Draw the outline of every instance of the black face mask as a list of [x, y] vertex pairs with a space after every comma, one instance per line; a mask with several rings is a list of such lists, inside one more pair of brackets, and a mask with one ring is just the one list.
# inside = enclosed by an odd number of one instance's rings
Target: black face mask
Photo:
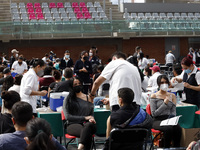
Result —
[[80, 85], [78, 86], [74, 86], [73, 89], [75, 93], [80, 93], [81, 92], [83, 87]]
[[86, 56], [82, 58], [86, 61], [87, 59], [88, 61], [88, 57]]
[[21, 63], [23, 62], [18, 62], [19, 65], [23, 64]]

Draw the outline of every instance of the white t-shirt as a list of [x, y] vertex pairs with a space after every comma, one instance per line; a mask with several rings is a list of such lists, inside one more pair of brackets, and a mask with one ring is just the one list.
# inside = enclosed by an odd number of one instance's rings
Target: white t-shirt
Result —
[[14, 85], [7, 90], [9, 91], [15, 91], [20, 94], [20, 85]]
[[166, 62], [166, 64], [173, 63], [175, 59], [175, 57], [172, 53], [168, 53], [165, 58]]
[[42, 60], [47, 64], [49, 59], [50, 58], [43, 57]]
[[37, 95], [32, 96], [30, 95], [32, 91], [38, 91], [39, 85], [39, 79], [34, 70], [32, 69], [28, 69], [30, 70], [26, 73], [24, 75], [21, 81], [20, 92], [21, 101], [23, 101], [27, 102], [31, 105], [33, 109], [33, 113], [36, 113], [37, 96]]
[[179, 76], [173, 77], [171, 80], [171, 83], [173, 87], [179, 90], [183, 90], [184, 88], [183, 82], [180, 83], [176, 82], [172, 82], [174, 79], [175, 78], [180, 78], [180, 74]]
[[160, 74], [161, 76], [160, 72], [156, 72], [149, 78], [148, 85], [150, 87], [156, 87], [157, 88], [158, 87], [157, 82], [157, 78]]
[[142, 83], [142, 88], [144, 91], [145, 92], [148, 90], [146, 89], [148, 86], [149, 77], [145, 76], [144, 75], [144, 79]]
[[147, 58], [144, 57], [141, 61], [141, 58], [138, 63], [138, 65], [139, 69], [143, 69], [148, 65], [148, 61]]
[[[191, 75], [192, 74], [196, 74], [195, 77], [196, 80], [198, 85], [200, 85], [200, 71], [197, 72], [197, 68], [194, 64], [194, 68], [191, 74], [189, 75], [188, 76], [188, 80]], [[182, 71], [181, 76], [180, 74], [179, 78], [183, 79], [184, 73], [184, 71]]]
[[135, 95], [134, 100], [137, 104], [140, 104], [141, 94], [142, 94], [141, 85], [141, 80], [140, 75], [137, 68], [127, 61], [125, 60], [118, 59], [110, 62], [104, 69], [100, 76], [101, 76], [107, 80], [109, 81], [110, 85], [109, 94], [110, 106], [112, 106], [118, 104], [118, 92], [117, 94], [118, 89], [126, 87], [131, 88], [134, 92]]
[[12, 69], [14, 69], [14, 72], [18, 74], [23, 74], [25, 70], [29, 69], [28, 68], [26, 62], [22, 61], [22, 63], [23, 64], [19, 65], [18, 61], [15, 61], [12, 65]]

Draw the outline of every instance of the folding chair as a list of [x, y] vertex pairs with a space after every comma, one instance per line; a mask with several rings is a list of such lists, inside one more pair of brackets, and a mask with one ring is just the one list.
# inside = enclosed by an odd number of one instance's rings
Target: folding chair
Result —
[[[66, 133], [67, 123], [67, 121], [65, 119], [64, 113], [62, 109], [61, 113], [61, 117], [63, 125], [63, 131], [64, 139], [64, 143], [66, 148], [66, 150], [69, 144], [70, 143], [75, 140], [76, 140], [77, 145], [78, 147], [78, 137], [70, 135]], [[93, 134], [92, 143], [91, 149], [95, 148], [93, 149], [96, 150], [94, 138], [94, 136]], [[66, 143], [66, 138], [69, 139], [70, 139], [69, 142]]]
[[146, 143], [148, 136], [148, 130], [143, 128], [131, 128], [127, 129], [115, 129], [111, 132], [109, 142], [109, 150], [143, 150], [143, 146], [145, 143], [145, 150], [146, 148]]
[[[160, 135], [161, 135], [162, 132], [160, 130], [156, 130], [152, 128], [151, 131], [151, 132], [155, 134], [155, 136], [152, 140], [152, 142], [151, 149], [153, 146], [154, 140]], [[146, 107], [146, 111], [150, 116], [151, 114], [151, 112], [150, 105], [149, 103]]]

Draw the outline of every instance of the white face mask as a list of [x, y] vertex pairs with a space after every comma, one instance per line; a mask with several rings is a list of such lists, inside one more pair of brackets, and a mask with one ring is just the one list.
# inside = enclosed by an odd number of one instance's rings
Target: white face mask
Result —
[[17, 57], [18, 57], [18, 54], [14, 55]]
[[166, 91], [168, 90], [168, 84], [161, 84], [160, 87], [161, 90]]
[[89, 56], [93, 56], [93, 53], [89, 53]]

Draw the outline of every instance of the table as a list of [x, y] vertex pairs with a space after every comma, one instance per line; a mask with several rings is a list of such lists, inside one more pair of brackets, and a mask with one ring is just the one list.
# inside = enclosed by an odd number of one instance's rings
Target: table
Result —
[[[49, 108], [45, 108], [47, 109], [38, 109], [38, 111], [37, 113], [39, 118], [42, 118], [49, 122], [51, 126], [52, 133], [55, 137], [59, 136], [62, 137], [63, 135], [63, 127], [61, 117], [61, 113], [59, 112], [54, 112]], [[106, 110], [105, 108], [95, 108], [94, 111], [94, 117], [96, 121], [97, 130], [96, 134], [102, 136], [100, 135], [105, 136], [106, 132], [106, 124], [107, 118], [108, 118], [110, 114], [110, 110]]]
[[[179, 121], [179, 125], [183, 128], [189, 129], [190, 128], [200, 128], [200, 115], [195, 114], [195, 113], [198, 109], [199, 108], [195, 105], [188, 104], [184, 103], [181, 104], [183, 105], [177, 105], [176, 110], [177, 116], [180, 115], [182, 115], [182, 117], [180, 117]], [[146, 109], [146, 106], [142, 105], [144, 106], [141, 106], [141, 108]]]

